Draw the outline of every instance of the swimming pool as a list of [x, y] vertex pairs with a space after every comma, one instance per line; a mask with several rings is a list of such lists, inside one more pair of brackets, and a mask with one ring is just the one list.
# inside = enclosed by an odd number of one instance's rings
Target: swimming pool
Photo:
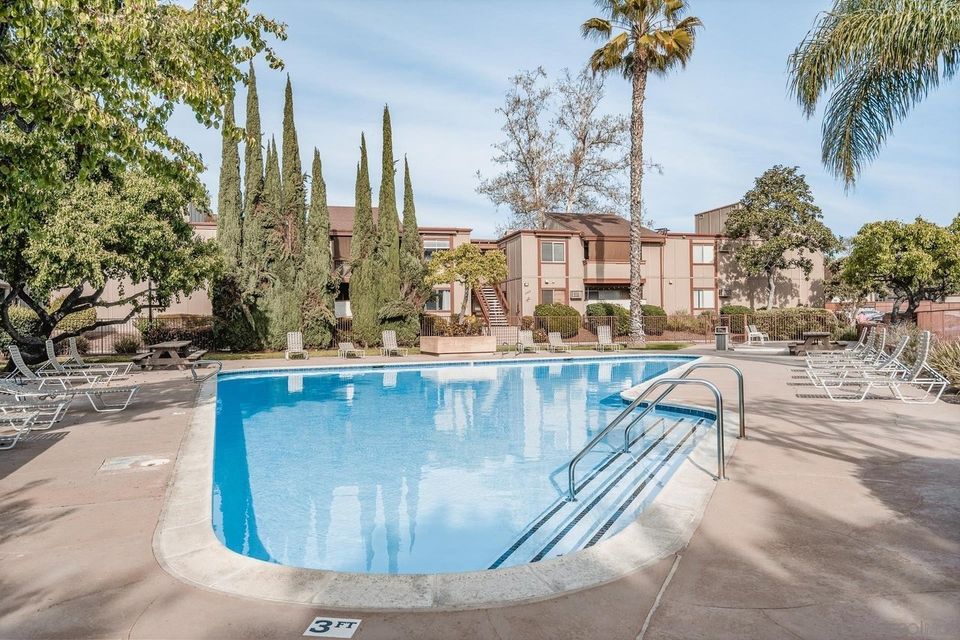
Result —
[[[576, 504], [564, 501], [565, 465], [584, 443], [623, 409], [621, 391], [695, 359], [681, 356], [626, 356], [610, 358], [292, 370], [222, 374], [218, 382], [213, 473], [213, 524], [216, 535], [227, 548], [252, 558], [297, 567], [368, 573], [443, 573], [509, 566], [570, 553], [617, 533], [655, 496], [677, 464], [712, 424], [709, 414], [695, 410], [659, 410], [645, 419], [649, 434], [627, 454], [611, 459], [618, 433], [611, 433], [611, 441], [584, 459], [577, 473], [585, 487]], [[653, 453], [639, 460], [637, 454], [649, 447]]]

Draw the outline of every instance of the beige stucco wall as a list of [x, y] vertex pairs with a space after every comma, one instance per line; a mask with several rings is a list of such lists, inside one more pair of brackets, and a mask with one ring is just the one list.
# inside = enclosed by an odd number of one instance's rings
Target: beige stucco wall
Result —
[[[775, 307], [799, 306], [822, 306], [825, 302], [824, 292], [825, 266], [824, 256], [820, 253], [808, 254], [813, 263], [813, 268], [809, 276], [805, 276], [801, 269], [797, 268], [783, 270], [777, 275], [774, 302]], [[752, 277], [747, 275], [736, 261], [733, 250], [720, 253], [720, 270], [719, 287], [730, 290], [730, 297], [724, 299], [724, 304], [735, 304], [754, 308], [766, 306], [766, 279], [762, 277]]]

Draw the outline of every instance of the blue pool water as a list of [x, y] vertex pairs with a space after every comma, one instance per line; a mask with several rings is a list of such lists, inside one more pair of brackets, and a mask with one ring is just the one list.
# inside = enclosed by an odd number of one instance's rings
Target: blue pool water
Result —
[[[292, 566], [371, 573], [429, 573], [486, 569], [552, 504], [560, 502], [565, 488], [565, 465], [584, 443], [623, 409], [620, 391], [691, 360], [684, 357], [632, 357], [610, 359], [328, 370], [279, 371], [222, 375], [218, 381], [214, 468], [213, 523], [217, 535], [228, 548], [251, 557]], [[578, 478], [587, 475], [603, 456], [591, 454], [578, 469]], [[498, 566], [531, 561], [518, 554]], [[627, 523], [621, 520], [604, 535], [611, 535]]]

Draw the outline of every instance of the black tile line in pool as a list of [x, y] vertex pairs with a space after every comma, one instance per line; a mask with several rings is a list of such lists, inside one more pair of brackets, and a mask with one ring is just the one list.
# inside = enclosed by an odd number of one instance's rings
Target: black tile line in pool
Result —
[[[629, 465], [622, 470], [613, 480], [609, 482], [602, 492], [598, 495], [583, 509], [549, 542], [532, 558], [533, 563], [541, 560], [592, 510], [607, 493], [659, 444], [681, 423], [678, 422], [656, 440], [646, 449]], [[680, 442], [656, 468], [655, 473], [659, 471], [702, 422], [702, 419], [690, 429]], [[645, 480], [642, 486], [646, 486], [649, 480]], [[622, 510], [618, 510], [622, 515]]]

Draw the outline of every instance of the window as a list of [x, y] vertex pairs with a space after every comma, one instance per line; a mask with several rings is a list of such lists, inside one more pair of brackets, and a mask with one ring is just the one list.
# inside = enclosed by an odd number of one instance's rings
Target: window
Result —
[[694, 309], [715, 309], [715, 293], [713, 289], [696, 289], [694, 292]]
[[550, 263], [561, 263], [565, 262], [565, 242], [554, 242], [546, 241], [541, 243], [541, 262]]
[[557, 303], [566, 304], [566, 293], [564, 289], [543, 289], [541, 292], [541, 304], [548, 304]]
[[608, 288], [596, 287], [588, 287], [586, 293], [587, 301], [606, 301], [629, 300], [629, 287], [612, 287]]
[[694, 244], [692, 248], [693, 250], [693, 264], [714, 264], [714, 246], [711, 244]]
[[449, 289], [439, 289], [434, 291], [425, 304], [425, 309], [429, 311], [451, 311], [451, 293]]
[[436, 251], [441, 250], [450, 250], [450, 240], [424, 239], [424, 257], [429, 260]]

